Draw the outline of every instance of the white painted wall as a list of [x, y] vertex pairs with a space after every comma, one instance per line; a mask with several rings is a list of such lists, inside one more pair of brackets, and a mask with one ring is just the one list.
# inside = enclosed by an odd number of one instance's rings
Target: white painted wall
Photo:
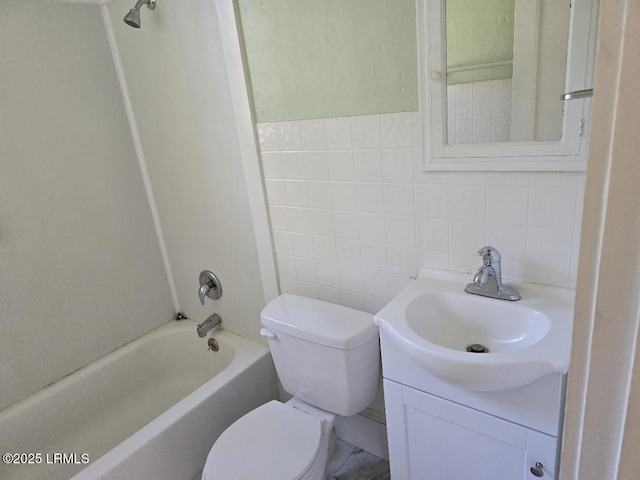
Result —
[[[201, 321], [215, 311], [222, 315], [224, 328], [252, 339], [259, 339], [259, 313], [265, 302], [254, 232], [233, 107], [215, 9], [212, 3], [201, 0], [192, 1], [187, 5], [177, 0], [163, 0], [154, 11], [142, 8], [142, 28], [137, 30], [125, 25], [121, 19], [131, 6], [128, 0], [116, 0], [105, 7], [112, 26], [115, 44], [122, 63], [124, 77], [156, 201], [174, 279], [180, 309], [190, 318]], [[223, 285], [223, 297], [217, 301], [207, 299], [204, 307], [200, 306], [197, 294], [199, 271], [208, 268], [218, 275]]]
[[32, 0], [5, 0], [0, 8], [0, 133], [0, 409], [16, 401], [171, 319], [174, 312], [165, 272], [100, 11], [97, 6], [62, 4]]

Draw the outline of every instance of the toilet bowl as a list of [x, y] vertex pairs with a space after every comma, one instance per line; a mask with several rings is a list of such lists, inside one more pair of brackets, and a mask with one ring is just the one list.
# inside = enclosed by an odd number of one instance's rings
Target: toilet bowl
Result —
[[262, 333], [267, 337], [276, 369], [283, 388], [294, 397], [285, 404], [275, 400], [253, 410], [232, 424], [218, 439], [210, 450], [202, 475], [202, 480], [324, 480], [329, 450], [329, 440], [337, 415], [348, 416], [356, 414], [370, 404], [377, 389], [380, 360], [378, 333], [372, 315], [345, 307], [291, 294], [284, 294], [271, 301], [261, 313]]
[[324, 480], [329, 447], [329, 440], [335, 419], [335, 415], [301, 403], [295, 398], [285, 404], [274, 400], [255, 409], [230, 426], [219, 438], [210, 451], [202, 475], [202, 480], [270, 479], [287, 480]]

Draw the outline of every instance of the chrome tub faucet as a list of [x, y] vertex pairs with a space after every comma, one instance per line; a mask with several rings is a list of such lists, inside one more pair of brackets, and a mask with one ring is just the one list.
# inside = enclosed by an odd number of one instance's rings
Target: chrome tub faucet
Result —
[[484, 296], [503, 300], [516, 301], [520, 299], [519, 293], [515, 288], [503, 285], [502, 281], [501, 264], [501, 256], [497, 249], [491, 246], [485, 246], [476, 253], [483, 258], [483, 264], [474, 275], [473, 282], [466, 285], [465, 292], [472, 294]]
[[222, 320], [220, 316], [216, 313], [214, 313], [204, 321], [197, 326], [197, 330], [198, 336], [202, 338], [205, 337], [208, 332], [220, 324]]

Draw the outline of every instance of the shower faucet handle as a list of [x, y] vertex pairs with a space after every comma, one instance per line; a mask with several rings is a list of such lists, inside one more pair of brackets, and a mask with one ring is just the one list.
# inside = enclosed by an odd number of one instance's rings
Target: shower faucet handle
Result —
[[216, 275], [212, 272], [208, 270], [203, 270], [199, 276], [199, 282], [200, 286], [198, 292], [201, 305], [204, 305], [205, 300], [205, 296], [215, 300], [219, 299], [222, 294], [222, 288], [221, 283]]

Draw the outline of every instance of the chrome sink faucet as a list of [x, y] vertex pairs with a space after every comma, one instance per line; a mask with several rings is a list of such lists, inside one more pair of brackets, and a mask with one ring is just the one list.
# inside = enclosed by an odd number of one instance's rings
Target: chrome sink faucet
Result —
[[485, 246], [476, 253], [483, 258], [483, 264], [474, 275], [473, 282], [466, 285], [465, 292], [472, 294], [495, 298], [503, 300], [516, 301], [520, 299], [519, 292], [514, 288], [502, 285], [501, 262], [501, 256], [497, 249], [491, 246]]

